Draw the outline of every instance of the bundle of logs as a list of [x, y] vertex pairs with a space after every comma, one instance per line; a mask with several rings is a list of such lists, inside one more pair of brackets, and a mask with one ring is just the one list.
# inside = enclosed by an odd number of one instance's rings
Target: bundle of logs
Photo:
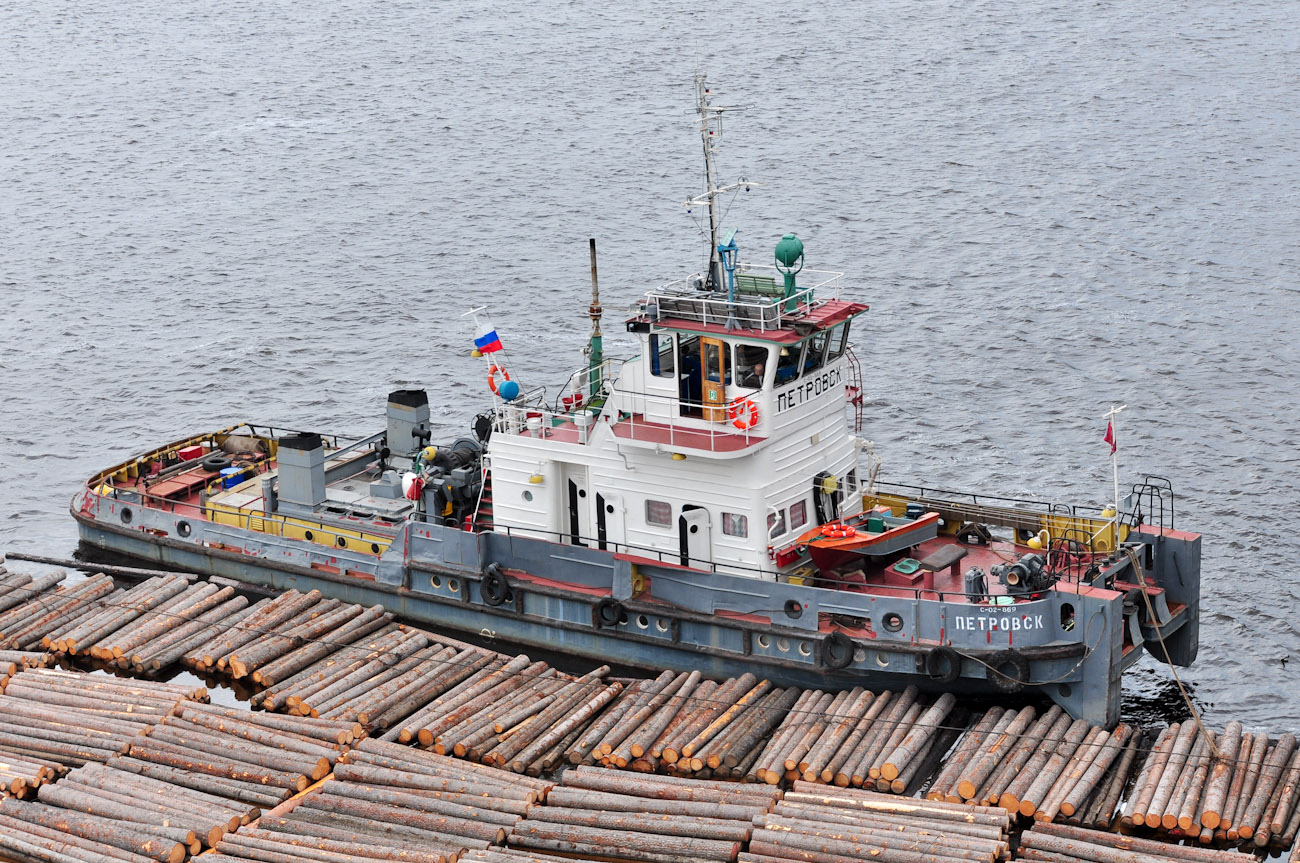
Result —
[[1032, 705], [1016, 711], [995, 707], [986, 712], [964, 736], [930, 786], [927, 799], [998, 806], [1040, 821], [1050, 821], [1059, 817], [1106, 828], [1109, 824], [1138, 752], [1139, 736], [1123, 723], [1111, 732], [1082, 720], [1073, 720], [1055, 704], [1040, 716]]
[[785, 793], [770, 813], [755, 817], [749, 853], [740, 855], [740, 863], [774, 863], [778, 860], [875, 860], [887, 863], [992, 863], [1007, 856], [1012, 814], [1002, 808], [909, 799], [851, 788], [840, 789], [798, 780], [791, 791]]
[[116, 589], [111, 577], [99, 574], [72, 585], [61, 585], [67, 574], [59, 570], [48, 575], [35, 577], [5, 573], [0, 579], [0, 649], [32, 650], [42, 646], [42, 639], [52, 631], [103, 607], [100, 601], [114, 594]]
[[454, 860], [467, 849], [484, 849], [501, 842], [531, 804], [546, 794], [551, 784], [452, 759], [410, 747], [364, 739], [338, 764], [334, 778], [262, 817], [253, 832], [245, 830], [218, 843], [218, 851], [228, 860], [317, 859], [333, 863], [377, 859], [440, 863]]
[[1144, 838], [1089, 830], [1062, 824], [1039, 823], [1021, 834], [1017, 859], [1042, 863], [1152, 863], [1255, 863], [1255, 856], [1232, 851], [1176, 845]]
[[632, 777], [593, 767], [581, 767], [564, 772], [561, 784], [551, 790], [545, 805], [529, 809], [527, 817], [514, 825], [508, 841], [512, 847], [538, 851], [660, 863], [667, 860], [734, 861], [752, 831], [751, 821], [770, 811], [781, 792], [765, 786], [652, 775]]
[[122, 680], [37, 667], [21, 671], [7, 680], [0, 693], [0, 777], [4, 793], [19, 797], [72, 768], [91, 762], [103, 762], [126, 750], [131, 741], [176, 708], [184, 699], [207, 699], [206, 690], [183, 685]]
[[749, 778], [769, 784], [798, 780], [861, 787], [900, 794], [913, 790], [925, 779], [959, 733], [964, 714], [954, 715], [955, 697], [947, 692], [928, 704], [913, 686], [897, 693], [886, 690], [876, 694], [862, 688], [836, 693], [813, 690], [801, 691], [785, 719], [750, 768]]
[[128, 755], [132, 761], [153, 766], [154, 774], [172, 777], [170, 773], [157, 774], [156, 768], [170, 768], [192, 774], [202, 774], [204, 788], [219, 794], [228, 793], [231, 799], [260, 804], [277, 802], [325, 777], [361, 730], [352, 723], [317, 719], [284, 717], [272, 714], [252, 714], [213, 705], [184, 704], [176, 712], [129, 743]]
[[1197, 837], [1201, 842], [1250, 840], [1256, 847], [1293, 845], [1300, 827], [1300, 756], [1295, 735], [1286, 733], [1274, 741], [1266, 733], [1244, 733], [1240, 722], [1231, 722], [1220, 732], [1202, 728], [1193, 720], [1162, 729], [1135, 781], [1125, 808], [1125, 821], [1132, 826], [1157, 828], [1176, 836]]

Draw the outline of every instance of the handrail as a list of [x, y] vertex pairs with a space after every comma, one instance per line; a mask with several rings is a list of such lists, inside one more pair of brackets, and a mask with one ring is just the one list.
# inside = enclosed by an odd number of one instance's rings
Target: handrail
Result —
[[[643, 410], [635, 410], [637, 399], [667, 409], [668, 419], [660, 424], [669, 427], [669, 445], [675, 445], [674, 432], [679, 431], [694, 436], [707, 435], [710, 443], [709, 450], [716, 452], [715, 439], [743, 437], [746, 442], [765, 439], [757, 436], [756, 427], [764, 421], [762, 417], [748, 428], [739, 429], [731, 423], [732, 416], [722, 420], [707, 420], [703, 418], [686, 417], [686, 419], [697, 420], [703, 425], [678, 425], [677, 421], [682, 419], [681, 412], [683, 408], [729, 412], [729, 404], [750, 396], [742, 393], [723, 405], [710, 405], [674, 396], [622, 389], [615, 387], [612, 391], [620, 397], [619, 407], [633, 416], [639, 415], [645, 417], [644, 405], [639, 405]], [[635, 423], [629, 423], [629, 437], [637, 440]], [[762, 388], [742, 388], [752, 395], [760, 392]], [[626, 422], [620, 418], [615, 424]], [[691, 448], [700, 448], [695, 444], [691, 443]]]
[[[636, 314], [648, 316], [653, 306], [655, 322], [670, 318], [722, 324], [743, 317], [742, 326], [762, 332], [783, 327], [787, 320], [798, 319], [827, 302], [840, 299], [842, 272], [803, 270], [805, 276], [815, 275], [825, 277], [812, 285], [801, 288], [789, 297], [756, 298], [751, 294], [744, 294], [742, 298], [734, 297], [722, 290], [705, 291], [696, 286], [704, 283], [702, 274], [697, 273], [684, 279], [675, 280], [647, 293], [634, 307]], [[675, 303], [685, 301], [701, 304], [699, 309], [672, 309], [665, 313], [661, 306], [664, 301]], [[740, 275], [753, 274], [759, 270], [779, 275], [780, 271], [770, 265], [751, 265], [740, 268]], [[830, 296], [817, 297], [817, 293], [830, 290]]]

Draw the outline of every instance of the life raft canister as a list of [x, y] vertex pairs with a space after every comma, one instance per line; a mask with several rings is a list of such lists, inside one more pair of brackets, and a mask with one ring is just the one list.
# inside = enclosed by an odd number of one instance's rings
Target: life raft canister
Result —
[[[508, 371], [503, 367], [495, 364], [489, 368], [488, 380], [489, 388], [494, 395], [497, 395], [500, 382], [511, 381]], [[498, 381], [497, 376], [499, 372], [501, 376], [501, 381]]]
[[752, 428], [757, 424], [759, 417], [758, 408], [751, 398], [738, 398], [727, 404], [727, 416], [736, 428], [743, 431]]

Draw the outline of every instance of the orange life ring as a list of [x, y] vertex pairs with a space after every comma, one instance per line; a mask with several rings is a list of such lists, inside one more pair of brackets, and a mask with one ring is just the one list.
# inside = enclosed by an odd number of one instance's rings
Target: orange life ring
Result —
[[738, 398], [727, 405], [727, 415], [737, 429], [744, 431], [752, 428], [757, 424], [759, 417], [758, 408], [752, 399], [746, 398], [742, 399]]
[[822, 527], [821, 532], [822, 536], [833, 539], [838, 539], [847, 538], [850, 534], [846, 532], [851, 529], [839, 524], [827, 524]]
[[496, 376], [499, 371], [503, 381], [507, 381], [511, 380], [507, 370], [503, 367], [494, 364], [490, 368], [488, 378], [489, 388], [494, 395], [498, 394], [499, 383]]

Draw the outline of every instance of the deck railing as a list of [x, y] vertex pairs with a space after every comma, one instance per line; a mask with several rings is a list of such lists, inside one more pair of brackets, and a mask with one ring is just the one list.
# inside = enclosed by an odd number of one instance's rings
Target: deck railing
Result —
[[[784, 327], [790, 322], [801, 318], [828, 301], [840, 299], [842, 273], [804, 269], [799, 274], [805, 284], [790, 297], [772, 296], [741, 287], [736, 290], [735, 299], [729, 299], [726, 289], [703, 290], [704, 276], [699, 274], [671, 282], [647, 293], [634, 310], [656, 322], [668, 318], [720, 325], [736, 325], [761, 332]], [[737, 277], [756, 276], [772, 279], [772, 285], [779, 287], [783, 276], [774, 266], [751, 265], [738, 268]]]

